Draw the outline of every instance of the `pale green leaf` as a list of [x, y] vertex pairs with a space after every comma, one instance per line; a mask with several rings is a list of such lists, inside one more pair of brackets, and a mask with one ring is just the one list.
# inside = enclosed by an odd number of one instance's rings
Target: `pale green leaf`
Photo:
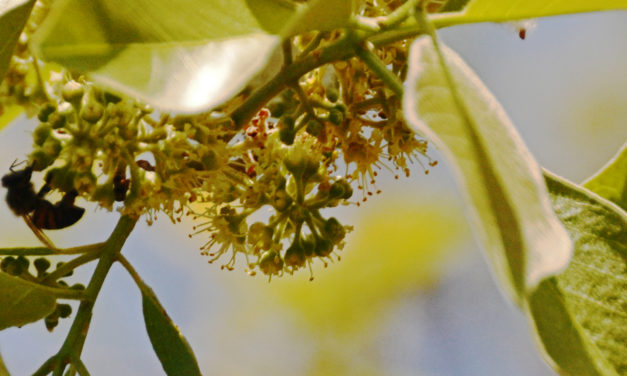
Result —
[[0, 115], [0, 130], [2, 129], [9, 124], [14, 120], [21, 114], [25, 111], [22, 107], [15, 105], [7, 107], [6, 107], [1, 110], [5, 111]]
[[624, 210], [627, 210], [627, 143], [625, 143], [617, 154], [593, 176], [584, 182], [582, 185], [602, 197], [615, 203]]
[[19, 37], [23, 29], [30, 14], [32, 8], [36, 0], [3, 0], [0, 4], [0, 83], [5, 75], [9, 66], [11, 58]]
[[312, 0], [307, 7], [302, 7], [286, 28], [284, 34], [289, 35], [293, 35], [312, 30], [331, 30], [345, 27], [355, 12], [355, 0]]
[[10, 374], [2, 358], [1, 353], [0, 355], [0, 376], [10, 376]]
[[110, 90], [136, 98], [164, 111], [198, 112], [220, 105], [249, 86], [256, 87], [278, 72], [282, 63], [280, 42], [283, 35], [313, 29], [335, 28], [346, 24], [350, 15], [347, 11], [350, 1], [315, 0], [307, 7], [298, 8], [290, 2], [282, 0], [183, 0], [173, 3], [169, 0], [92, 0], [61, 0], [54, 3], [51, 13], [34, 38], [37, 54], [47, 61], [54, 61], [74, 71], [86, 73], [92, 80]]
[[574, 241], [575, 247], [574, 254], [569, 267], [562, 273], [541, 283], [536, 291], [529, 296], [528, 307], [541, 345], [556, 370], [564, 375], [627, 375], [627, 281], [627, 214], [620, 208], [583, 188], [546, 172], [546, 180], [554, 209]]
[[539, 167], [497, 101], [466, 64], [451, 50], [442, 46], [451, 80], [445, 74], [431, 39], [423, 36], [414, 42], [410, 50], [410, 65], [404, 90], [403, 109], [405, 118], [412, 129], [430, 139], [442, 152], [454, 171], [461, 190], [466, 196], [470, 221], [481, 244], [486, 252], [501, 286], [518, 302], [543, 279], [561, 271], [568, 265], [572, 250], [572, 245], [568, 235], [552, 211]]
[[188, 376], [201, 375], [196, 359], [190, 346], [175, 324], [171, 320], [151, 289], [143, 283], [140, 287], [142, 294], [142, 302], [144, 319], [147, 331], [154, 350], [160, 361], [167, 375], [171, 376], [173, 375]]
[[56, 297], [52, 294], [38, 287], [36, 284], [28, 282], [20, 278], [9, 275], [10, 274], [0, 272], [0, 330], [14, 326], [21, 326], [41, 319], [53, 312], [56, 306]]
[[627, 9], [627, 0], [599, 0], [595, 1], [583, 0], [555, 0], [551, 1], [543, 0], [510, 1], [492, 0], [471, 0], [462, 12], [454, 14], [442, 14], [434, 15], [432, 19], [438, 27], [448, 26], [456, 24], [480, 22], [500, 22], [566, 14], [572, 13], [587, 12], [623, 9]]

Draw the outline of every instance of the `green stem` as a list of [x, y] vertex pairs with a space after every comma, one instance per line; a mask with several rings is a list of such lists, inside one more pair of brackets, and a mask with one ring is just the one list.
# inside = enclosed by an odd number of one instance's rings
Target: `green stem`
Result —
[[366, 46], [362, 45], [356, 49], [357, 55], [384, 83], [387, 86], [400, 98], [403, 96], [403, 85], [400, 79], [391, 71], [387, 68], [382, 60], [371, 50]]
[[323, 65], [337, 61], [346, 60], [357, 55], [358, 46], [367, 40], [377, 47], [416, 36], [424, 32], [422, 28], [414, 24], [406, 27], [384, 32], [374, 32], [354, 31], [349, 35], [341, 38], [320, 50], [320, 53], [313, 53], [284, 68], [277, 76], [255, 91], [245, 101], [229, 115], [234, 123], [234, 128], [238, 130], [244, 127], [264, 105], [267, 101], [277, 95], [291, 83], [297, 81], [305, 74]]
[[[92, 311], [96, 300], [106, 277], [112, 265], [125, 242], [136, 224], [137, 219], [125, 215], [120, 218], [114, 230], [104, 246], [100, 255], [100, 259], [92, 277], [84, 293], [84, 300], [82, 300], [69, 333], [64, 343], [56, 356], [53, 357], [54, 374], [62, 374], [63, 370], [71, 359], [79, 359], [87, 334], [92, 315]], [[50, 362], [46, 363], [50, 366]]]
[[[347, 59], [356, 55], [354, 38], [343, 37], [321, 50], [319, 54], [312, 54], [301, 60], [296, 64], [289, 65], [282, 70], [278, 75], [254, 92], [251, 95], [243, 104], [233, 111], [230, 115], [234, 122], [236, 129], [240, 129], [248, 123], [267, 101], [278, 94], [288, 85], [300, 79], [300, 77], [318, 67], [328, 63]], [[365, 34], [361, 33], [361, 39], [365, 38]]]
[[400, 6], [391, 13], [384, 17], [376, 20], [379, 26], [385, 29], [397, 26], [407, 19], [413, 12], [419, 1], [420, 0], [410, 0]]
[[65, 263], [52, 272], [41, 279], [41, 282], [44, 283], [52, 281], [56, 281], [57, 279], [61, 278], [78, 267], [84, 264], [99, 258], [100, 254], [100, 249], [92, 252], [84, 254], [69, 261]]

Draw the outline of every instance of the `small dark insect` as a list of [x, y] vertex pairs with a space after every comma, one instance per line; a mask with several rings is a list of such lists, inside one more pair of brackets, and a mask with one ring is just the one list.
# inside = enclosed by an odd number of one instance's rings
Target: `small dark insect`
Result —
[[137, 160], [136, 162], [137, 166], [147, 171], [155, 171], [155, 167], [150, 164], [151, 163], [145, 160]]
[[526, 28], [520, 28], [518, 32], [518, 34], [521, 40], [524, 40], [526, 37]]
[[129, 188], [130, 183], [130, 179], [127, 179], [123, 171], [120, 173], [116, 173], [113, 178], [113, 188], [114, 196], [115, 200], [119, 202], [125, 200], [127, 192]]
[[8, 189], [6, 199], [8, 205], [15, 214], [19, 216], [23, 216], [27, 223], [40, 239], [43, 234], [38, 233], [37, 230], [46, 229], [50, 230], [66, 228], [74, 224], [81, 218], [84, 213], [85, 209], [74, 205], [74, 201], [78, 194], [74, 191], [66, 193], [61, 200], [54, 204], [43, 198], [51, 189], [49, 181], [44, 184], [38, 193], [35, 193], [33, 185], [30, 181], [33, 171], [32, 166], [28, 166], [22, 170], [13, 171], [14, 164], [10, 172], [2, 177], [2, 185]]

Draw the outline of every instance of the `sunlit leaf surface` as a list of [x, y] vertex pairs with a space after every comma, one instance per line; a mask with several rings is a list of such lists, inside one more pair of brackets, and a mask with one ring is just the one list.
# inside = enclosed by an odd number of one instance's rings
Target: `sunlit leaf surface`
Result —
[[623, 375], [627, 373], [627, 278], [627, 216], [623, 210], [584, 189], [548, 173], [546, 177], [551, 199], [557, 214], [566, 227], [575, 244], [575, 252], [569, 267], [563, 273], [542, 282], [538, 288], [529, 298], [529, 311], [534, 323], [538, 338], [555, 369], [565, 375]]
[[410, 67], [405, 84], [404, 115], [412, 129], [433, 141], [446, 157], [456, 176], [460, 188], [466, 197], [469, 217], [480, 242], [487, 253], [500, 283], [518, 302], [544, 278], [563, 270], [568, 264], [572, 248], [568, 235], [552, 211], [539, 167], [497, 101], [460, 57], [443, 45], [443, 52], [452, 82], [447, 79], [431, 40], [423, 36], [415, 41], [410, 50]]
[[53, 6], [52, 12], [34, 39], [40, 56], [47, 61], [54, 61], [72, 70], [89, 74], [94, 81], [112, 90], [130, 95], [165, 111], [198, 112], [220, 105], [247, 87], [261, 84], [280, 69], [282, 61], [279, 45], [282, 35], [312, 29], [323, 29], [341, 26], [349, 20], [350, 1], [316, 0], [308, 7], [297, 7], [288, 1], [274, 0], [184, 0], [173, 3], [167, 0], [138, 0], [134, 1], [112, 0], [61, 0]]
[[557, 0], [553, 1], [539, 0], [515, 1], [485, 0], [471, 0], [459, 15], [454, 17], [445, 14], [441, 15], [434, 15], [432, 19], [447, 18], [440, 26], [447, 26], [462, 23], [485, 22], [498, 22], [551, 16], [563, 14], [609, 10], [623, 9], [627, 9], [627, 2], [624, 0], [603, 0], [597, 1], [575, 0]]
[[606, 199], [611, 201], [620, 206], [623, 210], [627, 210], [627, 142], [616, 155], [592, 177], [583, 183], [583, 186]]

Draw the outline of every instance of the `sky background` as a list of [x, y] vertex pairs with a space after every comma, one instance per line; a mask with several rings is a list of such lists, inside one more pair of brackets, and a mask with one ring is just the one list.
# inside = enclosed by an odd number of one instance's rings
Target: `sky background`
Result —
[[[307, 282], [307, 273], [267, 283], [263, 277], [248, 278], [240, 262], [234, 272], [224, 272], [198, 254], [202, 238], [188, 239], [191, 224], [173, 225], [164, 217], [151, 227], [139, 223], [123, 251], [147, 283], [153, 287], [165, 308], [191, 343], [204, 374], [250, 375], [348, 374], [497, 376], [554, 375], [537, 353], [525, 318], [501, 295], [464, 221], [462, 201], [444, 162], [425, 176], [417, 165], [409, 178], [396, 181], [384, 171], [376, 184], [384, 192], [360, 208], [345, 208], [337, 215], [343, 222], [356, 225], [339, 262], [315, 270], [315, 282]], [[511, 26], [491, 24], [469, 25], [441, 30], [442, 39], [468, 62], [503, 106], [540, 165], [579, 183], [606, 162], [627, 139], [627, 11], [563, 16], [540, 20], [523, 42]], [[163, 373], [144, 330], [139, 291], [120, 266], [113, 266], [98, 300], [82, 357], [93, 375], [157, 375]], [[28, 375], [60, 348], [72, 320], [63, 320], [53, 333], [47, 333], [42, 322], [0, 331], [0, 352], [13, 375]], [[82, 220], [67, 231], [48, 233], [59, 246], [79, 245], [104, 240], [113, 228], [117, 216], [90, 207]], [[14, 159], [23, 159], [29, 148], [34, 121], [21, 121], [1, 132], [0, 157], [7, 169]], [[0, 204], [0, 237], [3, 247], [38, 244], [21, 220]], [[86, 282], [91, 267], [77, 273], [71, 280]], [[441, 161], [436, 150], [430, 154]]]

